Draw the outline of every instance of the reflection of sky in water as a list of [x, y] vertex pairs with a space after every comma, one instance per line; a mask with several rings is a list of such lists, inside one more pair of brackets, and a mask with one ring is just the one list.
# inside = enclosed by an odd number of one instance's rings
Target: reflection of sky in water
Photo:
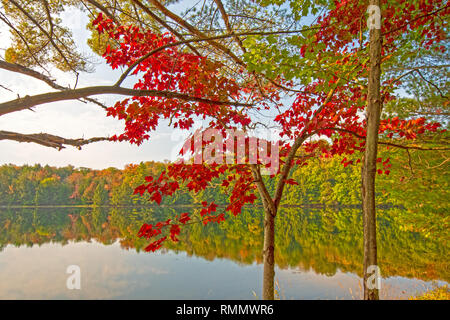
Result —
[[[262, 274], [262, 265], [241, 265], [226, 259], [218, 259], [211, 261], [196, 257], [189, 257], [184, 253], [147, 253], [121, 249], [119, 243], [107, 246], [95, 242], [85, 243], [70, 243], [64, 246], [54, 243], [31, 247], [15, 247], [8, 245], [0, 254], [0, 299], [226, 299], [255, 299], [255, 294], [260, 297]], [[281, 299], [359, 299], [361, 291], [358, 284], [361, 278], [353, 274], [338, 272], [330, 277], [313, 272], [290, 269], [276, 271]], [[386, 292], [381, 294], [388, 298], [409, 296], [430, 287], [432, 283], [398, 277], [383, 280], [382, 285]], [[67, 290], [66, 285], [67, 275], [66, 268], [70, 265], [79, 265], [81, 269], [81, 290]]]

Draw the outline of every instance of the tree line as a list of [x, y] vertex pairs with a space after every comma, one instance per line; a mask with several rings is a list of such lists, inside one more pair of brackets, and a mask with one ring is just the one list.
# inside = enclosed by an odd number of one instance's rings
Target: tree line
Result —
[[[59, 168], [39, 165], [30, 166], [0, 165], [0, 205], [7, 206], [89, 205], [96, 206], [153, 206], [146, 195], [142, 196], [134, 193], [135, 188], [140, 185], [147, 175], [156, 177], [167, 167], [167, 163], [151, 161], [127, 165], [124, 169], [110, 168], [99, 170], [69, 166]], [[418, 231], [423, 231], [431, 235], [448, 235], [449, 220], [448, 216], [449, 176], [445, 155], [434, 152], [411, 152], [407, 153], [402, 150], [390, 151], [389, 155], [393, 166], [391, 175], [379, 175], [377, 190], [377, 204], [394, 206], [404, 209], [398, 211], [398, 216], [403, 218], [405, 228]], [[361, 202], [361, 195], [359, 191], [360, 179], [360, 167], [356, 164], [350, 164], [343, 169], [342, 162], [349, 161], [343, 156], [335, 156], [330, 158], [311, 159], [308, 166], [297, 166], [289, 177], [297, 184], [288, 186], [282, 204], [286, 206], [319, 204], [329, 206], [359, 206]], [[174, 196], [162, 198], [162, 205], [185, 205], [200, 204], [205, 201], [223, 205], [227, 203], [227, 189], [219, 185], [215, 188], [209, 188], [198, 193], [177, 191]], [[275, 188], [275, 181], [268, 176], [262, 176], [270, 191]], [[261, 205], [260, 200], [256, 200], [255, 205]], [[383, 157], [383, 150], [379, 156]]]

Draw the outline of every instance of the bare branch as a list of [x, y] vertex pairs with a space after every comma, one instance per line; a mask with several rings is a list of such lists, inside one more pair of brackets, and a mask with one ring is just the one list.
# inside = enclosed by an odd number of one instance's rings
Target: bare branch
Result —
[[431, 85], [438, 91], [440, 96], [444, 99], [448, 99], [448, 97], [443, 94], [443, 93], [438, 86], [431, 81], [427, 80], [423, 75], [418, 69], [415, 69], [416, 73], [418, 73], [421, 78], [427, 83]]
[[[172, 33], [179, 39], [182, 41], [184, 40], [184, 37], [169, 25], [162, 19], [151, 11], [150, 9], [137, 0], [131, 0], [135, 3], [143, 10], [153, 19], [156, 21]], [[196, 49], [196, 48], [189, 44], [186, 45], [197, 55], [200, 56], [200, 54]]]
[[[42, 81], [51, 87], [58, 90], [70, 90], [70, 88], [65, 87], [58, 84], [51, 78], [41, 73], [27, 67], [17, 64], [10, 63], [2, 60], [0, 60], [0, 69], [2, 69], [26, 75]], [[100, 106], [104, 109], [108, 108], [98, 101], [94, 99], [90, 98], [85, 98], [86, 101], [96, 104]]]
[[69, 145], [75, 147], [80, 150], [82, 146], [92, 143], [102, 141], [109, 141], [109, 138], [105, 137], [96, 137], [88, 139], [68, 139], [57, 136], [44, 133], [32, 134], [24, 134], [6, 131], [0, 131], [0, 140], [10, 140], [19, 142], [34, 143], [53, 148], [60, 150], [65, 148], [65, 145]]
[[50, 86], [51, 87], [58, 90], [65, 90], [68, 89], [64, 87], [57, 84], [54, 80], [47, 76], [41, 73], [24, 66], [17, 64], [11, 63], [1, 60], [0, 61], [0, 68], [3, 69], [10, 71], [19, 73], [35, 78], [44, 82]]
[[119, 23], [116, 19], [114, 15], [110, 13], [108, 9], [106, 8], [101, 4], [96, 1], [92, 0], [84, 0], [89, 3], [93, 6], [97, 8], [99, 10], [106, 14], [106, 16], [112, 20], [117, 24], [119, 24]]
[[[226, 28], [229, 33], [233, 33], [233, 30], [231, 24], [230, 24], [228, 16], [221, 0], [214, 0], [220, 12], [221, 12], [222, 18], [225, 24]], [[242, 42], [238, 36], [233, 37], [241, 49], [244, 54], [246, 51], [245, 47], [244, 47]]]
[[205, 98], [191, 96], [189, 95], [176, 92], [153, 90], [137, 90], [114, 86], [94, 86], [70, 90], [66, 90], [58, 92], [53, 92], [29, 96], [2, 103], [0, 103], [0, 116], [10, 113], [27, 109], [39, 105], [47, 103], [84, 98], [95, 95], [108, 94], [113, 94], [129, 96], [145, 96], [162, 97], [170, 99], [178, 99], [191, 102], [198, 102], [218, 105], [251, 106], [251, 104], [247, 104], [229, 101], [218, 101]]
[[[427, 69], [435, 69], [446, 68], [450, 67], [450, 65], [448, 64], [444, 64], [440, 65], [421, 65], [413, 68], [414, 70]], [[387, 72], [394, 71], [409, 70], [412, 68], [404, 67], [395, 67], [385, 70]]]
[[7, 88], [6, 86], [0, 85], [1, 89], [2, 87], [3, 89], [8, 91], [14, 93], [11, 89]]
[[[194, 35], [201, 38], [207, 38], [208, 36], [200, 31], [176, 14], [169, 10], [157, 0], [149, 0], [149, 2], [153, 4], [158, 10], [171, 19], [190, 32]], [[226, 54], [233, 59], [236, 63], [245, 67], [245, 63], [239, 58], [228, 48], [217, 42], [213, 40], [209, 40], [208, 42], [215, 47]], [[138, 4], [143, 5], [137, 0], [132, 0]]]

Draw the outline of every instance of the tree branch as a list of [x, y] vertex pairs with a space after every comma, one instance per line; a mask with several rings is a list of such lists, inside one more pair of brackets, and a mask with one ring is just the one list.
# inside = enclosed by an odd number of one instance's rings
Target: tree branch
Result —
[[276, 209], [275, 204], [268, 191], [263, 181], [260, 170], [259, 166], [255, 164], [250, 164], [250, 168], [251, 168], [255, 183], [262, 199], [264, 206], [268, 209], [272, 216], [276, 216]]
[[[230, 25], [228, 14], [227, 14], [225, 9], [221, 0], [214, 0], [218, 8], [221, 13], [222, 17], [223, 20], [227, 30], [229, 33], [233, 33], [233, 30], [231, 24]], [[234, 39], [241, 49], [243, 53], [246, 53], [246, 50], [242, 42], [238, 36], [234, 36]]]
[[110, 13], [108, 9], [101, 4], [96, 1], [92, 0], [84, 0], [89, 3], [93, 6], [97, 8], [99, 10], [106, 14], [108, 17], [109, 18], [117, 24], [119, 24], [119, 23], [113, 14]]
[[[310, 137], [313, 133], [307, 133], [309, 125], [306, 125], [303, 131], [303, 133], [296, 138], [288, 154], [284, 165], [281, 171], [281, 175], [276, 186], [274, 200], [274, 204], [276, 208], [278, 208], [282, 197], [284, 188], [291, 169], [293, 165], [293, 162], [296, 156], [297, 151], [306, 139]], [[311, 118], [315, 118], [330, 101], [332, 98], [336, 90], [338, 82], [340, 81], [340, 77], [336, 82], [336, 86], [329, 91], [324, 101], [318, 109], [314, 113], [314, 114]]]
[[[34, 78], [40, 80], [44, 82], [51, 87], [57, 90], [70, 90], [70, 88], [65, 87], [58, 84], [51, 78], [41, 73], [27, 67], [17, 64], [10, 63], [2, 60], [0, 60], [0, 69], [8, 70], [9, 71], [23, 74]], [[95, 99], [89, 98], [85, 98], [86, 101], [96, 104], [100, 106], [104, 109], [107, 107]]]
[[404, 24], [386, 32], [381, 35], [383, 36], [399, 30], [407, 26], [413, 22], [422, 18], [423, 18], [434, 15], [440, 12], [441, 11], [446, 9], [450, 7], [450, 5], [446, 5], [446, 6], [440, 8], [436, 10], [423, 15], [417, 17], [409, 21]]
[[[196, 36], [202, 38], [207, 38], [208, 36], [201, 32], [182, 18], [166, 8], [159, 1], [155, 0], [149, 0], [149, 2], [153, 4], [159, 11], [165, 15]], [[215, 47], [226, 54], [234, 60], [238, 64], [245, 67], [245, 63], [239, 58], [228, 48], [217, 42], [213, 40], [207, 41], [214, 47]], [[138, 4], [141, 2], [137, 0], [132, 0]]]
[[[137, 0], [131, 0], [135, 3], [143, 10], [153, 19], [156, 21], [176, 36], [180, 41], [184, 41], [184, 37], [169, 25], [162, 19], [154, 13], [147, 7]], [[186, 45], [197, 55], [200, 56], [200, 54], [196, 49], [196, 48], [189, 44]]]
[[54, 80], [47, 76], [41, 73], [24, 66], [18, 64], [6, 62], [7, 61], [0, 60], [0, 68], [3, 69], [14, 72], [19, 73], [35, 78], [44, 82], [50, 86], [51, 87], [58, 90], [65, 90], [68, 89], [64, 87], [57, 84]]
[[94, 86], [92, 87], [88, 87], [70, 90], [40, 94], [32, 96], [27, 96], [3, 103], [0, 103], [0, 116], [10, 113], [27, 109], [39, 105], [47, 103], [84, 98], [95, 95], [108, 94], [113, 94], [129, 96], [145, 96], [162, 97], [170, 99], [178, 99], [191, 102], [198, 102], [218, 105], [251, 106], [251, 104], [247, 104], [229, 101], [217, 101], [205, 98], [191, 96], [187, 94], [177, 93], [177, 92], [153, 90], [137, 90], [114, 86]]
[[[427, 148], [416, 146], [407, 146], [393, 143], [385, 141], [379, 141], [378, 144], [380, 144], [394, 147], [407, 150], [413, 149], [414, 150], [429, 151], [450, 150], [450, 148]], [[353, 131], [341, 128], [331, 127], [325, 127], [318, 130], [317, 131], [317, 132], [323, 130], [330, 130], [348, 133], [360, 139], [364, 140], [367, 138]]]
[[82, 146], [92, 143], [102, 141], [109, 141], [109, 138], [105, 137], [96, 137], [88, 139], [68, 139], [57, 136], [44, 133], [34, 134], [24, 134], [6, 131], [0, 131], [0, 140], [11, 140], [19, 142], [34, 143], [53, 148], [60, 150], [64, 149], [66, 147], [63, 145], [69, 145], [75, 147], [80, 150]]
[[68, 60], [67, 58], [62, 51], [56, 44], [53, 38], [36, 20], [18, 3], [14, 0], [8, 0], [16, 7], [30, 20], [35, 24], [48, 39], [52, 45], [57, 51], [70, 68], [76, 73], [78, 72], [75, 69]]

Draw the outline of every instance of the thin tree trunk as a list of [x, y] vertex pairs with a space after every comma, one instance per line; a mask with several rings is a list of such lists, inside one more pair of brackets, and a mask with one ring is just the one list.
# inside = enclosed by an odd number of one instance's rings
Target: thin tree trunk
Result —
[[263, 259], [264, 263], [263, 278], [263, 300], [274, 300], [274, 285], [275, 267], [274, 254], [275, 232], [275, 218], [270, 209], [265, 209], [264, 226], [264, 244]]
[[[286, 181], [293, 164], [294, 157], [297, 150], [308, 137], [307, 134], [297, 137], [287, 157], [285, 166], [283, 168], [280, 179], [277, 185], [274, 200], [270, 195], [263, 182], [260, 170], [256, 165], [252, 165], [252, 172], [260, 195], [263, 203], [264, 211], [264, 237], [263, 260], [264, 264], [263, 277], [263, 289], [262, 298], [265, 300], [274, 300], [274, 287], [275, 265], [274, 253], [275, 243], [275, 217], [276, 217]], [[328, 96], [327, 100], [329, 100], [334, 90], [332, 90]]]
[[277, 211], [277, 207], [271, 197], [264, 184], [260, 170], [256, 165], [251, 165], [252, 171], [263, 205], [264, 211], [264, 233], [263, 256], [263, 282], [262, 299], [267, 300], [274, 300], [274, 287], [275, 265], [274, 253], [275, 243], [275, 218]]
[[[370, 63], [367, 104], [367, 113], [366, 118], [367, 124], [366, 143], [363, 168], [362, 171], [362, 193], [363, 213], [364, 237], [364, 300], [379, 300], [379, 289], [368, 284], [370, 275], [368, 271], [369, 266], [377, 266], [376, 218], [375, 197], [375, 188], [376, 166], [378, 139], [378, 135], [381, 110], [380, 80], [381, 66], [381, 29], [377, 28], [371, 28], [369, 49]], [[380, 0], [370, 0], [370, 5], [380, 6]]]

